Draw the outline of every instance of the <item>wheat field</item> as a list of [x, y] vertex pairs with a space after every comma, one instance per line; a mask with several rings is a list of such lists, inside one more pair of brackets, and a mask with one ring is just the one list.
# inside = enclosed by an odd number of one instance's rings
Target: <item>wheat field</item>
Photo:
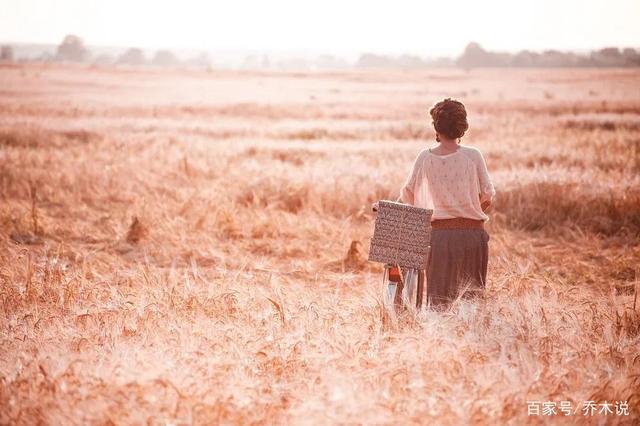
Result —
[[[335, 72], [280, 72], [165, 70], [25, 64], [0, 67], [0, 424], [556, 424], [637, 424], [640, 418], [640, 302], [637, 297], [640, 265], [640, 72], [632, 70], [354, 70]], [[394, 315], [382, 307], [381, 266], [365, 261], [373, 226], [370, 203], [395, 198], [418, 152], [434, 143], [427, 109], [442, 97], [456, 97], [468, 106], [470, 130], [462, 142], [482, 149], [498, 193], [488, 226], [491, 235], [488, 286], [483, 300], [457, 300], [448, 312], [421, 311]], [[568, 415], [531, 415], [530, 401], [568, 401], [576, 411]], [[628, 414], [583, 414], [583, 401], [628, 403]]]

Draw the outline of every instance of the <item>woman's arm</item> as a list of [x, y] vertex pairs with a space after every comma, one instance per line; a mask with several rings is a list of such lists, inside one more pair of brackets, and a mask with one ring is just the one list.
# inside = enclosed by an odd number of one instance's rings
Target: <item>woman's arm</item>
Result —
[[488, 171], [485, 160], [481, 152], [478, 150], [477, 168], [478, 176], [480, 187], [480, 199], [481, 205], [484, 211], [490, 206], [495, 196], [496, 192]]

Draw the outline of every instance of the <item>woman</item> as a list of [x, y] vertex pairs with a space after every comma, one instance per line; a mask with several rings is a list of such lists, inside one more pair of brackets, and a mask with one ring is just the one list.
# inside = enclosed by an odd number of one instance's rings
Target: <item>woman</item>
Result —
[[427, 301], [433, 307], [445, 307], [463, 291], [465, 297], [484, 290], [487, 272], [489, 235], [484, 228], [484, 222], [489, 219], [485, 212], [496, 194], [483, 157], [478, 149], [460, 144], [460, 139], [468, 129], [467, 114], [464, 106], [461, 102], [447, 98], [433, 106], [430, 111], [438, 145], [420, 152], [416, 159], [412, 170], [403, 187], [398, 201], [433, 210], [430, 260], [427, 272]]

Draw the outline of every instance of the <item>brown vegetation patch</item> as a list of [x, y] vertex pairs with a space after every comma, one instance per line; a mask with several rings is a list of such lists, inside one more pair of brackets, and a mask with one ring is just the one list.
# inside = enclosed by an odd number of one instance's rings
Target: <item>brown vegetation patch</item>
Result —
[[495, 204], [496, 212], [500, 213], [499, 219], [511, 226], [532, 231], [548, 230], [554, 232], [563, 227], [578, 228], [606, 235], [629, 234], [636, 239], [640, 234], [640, 192], [637, 188], [617, 193], [593, 193], [575, 183], [535, 182], [506, 191], [500, 192]]
[[265, 180], [259, 185], [248, 187], [242, 190], [236, 198], [236, 202], [243, 206], [261, 209], [274, 208], [296, 214], [307, 204], [308, 188], [304, 185], [298, 185], [285, 181], [277, 182], [274, 180]]
[[568, 119], [562, 122], [563, 126], [568, 129], [575, 130], [585, 130], [590, 131], [595, 130], [614, 131], [619, 130], [636, 131], [640, 131], [640, 115], [633, 115], [629, 117], [626, 115], [620, 115], [606, 118], [597, 116], [593, 117], [577, 118]]
[[422, 123], [404, 123], [385, 125], [372, 125], [364, 127], [358, 127], [342, 129], [337, 128], [335, 129], [324, 127], [308, 128], [291, 131], [280, 132], [270, 135], [271, 137], [290, 140], [328, 140], [347, 141], [356, 140], [365, 141], [388, 140], [422, 140], [431, 135], [432, 131], [427, 122]]
[[493, 116], [509, 113], [514, 114], [526, 114], [532, 116], [551, 116], [555, 117], [565, 115], [600, 114], [621, 114], [640, 115], [640, 102], [618, 101], [573, 101], [575, 102], [549, 100], [550, 104], [545, 104], [532, 101], [517, 102], [485, 103], [470, 102], [470, 114], [477, 114]]
[[100, 141], [103, 137], [99, 134], [91, 131], [83, 130], [54, 130], [36, 127], [27, 127], [25, 128], [10, 128], [0, 129], [0, 146], [20, 148], [63, 148], [80, 144], [85, 144]]
[[148, 233], [148, 229], [138, 218], [134, 216], [127, 232], [125, 240], [130, 243], [135, 244], [139, 243]]

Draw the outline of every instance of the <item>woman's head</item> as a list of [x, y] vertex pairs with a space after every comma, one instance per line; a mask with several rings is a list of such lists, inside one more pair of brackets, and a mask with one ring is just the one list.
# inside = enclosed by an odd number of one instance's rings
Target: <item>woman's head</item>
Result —
[[448, 139], [460, 139], [469, 128], [465, 106], [459, 101], [447, 98], [437, 103], [430, 109], [430, 114], [432, 118], [432, 123], [437, 134]]

